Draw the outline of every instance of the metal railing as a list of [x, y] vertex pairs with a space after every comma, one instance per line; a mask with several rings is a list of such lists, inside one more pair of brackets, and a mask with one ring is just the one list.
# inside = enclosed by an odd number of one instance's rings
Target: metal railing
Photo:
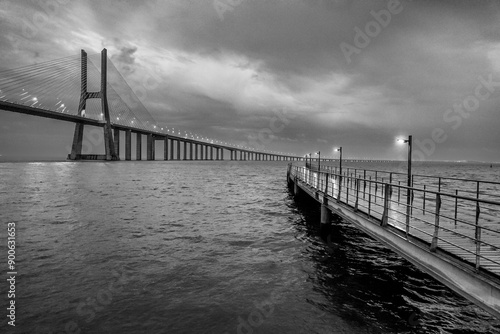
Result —
[[[484, 270], [500, 277], [500, 201], [468, 195], [476, 193], [461, 189], [462, 194], [458, 194], [458, 190], [443, 192], [423, 184], [418, 187], [408, 187], [400, 182], [394, 182], [396, 173], [390, 172], [389, 177], [380, 177], [379, 171], [357, 170], [353, 174], [352, 169], [346, 169], [340, 175], [335, 168], [325, 167], [320, 171], [290, 164], [291, 179], [296, 178], [308, 186], [352, 207], [356, 211], [362, 212], [379, 222], [383, 226], [390, 226], [398, 230], [403, 234], [420, 240], [428, 245], [430, 251], [442, 250], [474, 266], [476, 270]], [[474, 181], [477, 185], [490, 183], [485, 181]], [[441, 189], [442, 191], [445, 178], [440, 178]], [[495, 199], [497, 194], [491, 194]]]
[[[412, 174], [412, 187], [446, 193], [451, 193], [456, 195], [471, 196], [478, 198], [486, 199], [494, 201], [500, 201], [500, 182], [481, 180], [468, 179], [452, 177], [435, 176], [418, 174]], [[342, 174], [347, 176], [360, 177], [366, 179], [371, 176], [373, 180], [377, 181], [386, 182], [399, 185], [407, 185], [407, 174], [401, 172], [387, 171], [368, 169], [361, 169], [349, 167], [342, 168]], [[333, 173], [340, 173], [339, 168], [335, 166], [325, 166], [321, 165], [321, 170]], [[307, 168], [317, 169], [317, 163], [312, 162]]]

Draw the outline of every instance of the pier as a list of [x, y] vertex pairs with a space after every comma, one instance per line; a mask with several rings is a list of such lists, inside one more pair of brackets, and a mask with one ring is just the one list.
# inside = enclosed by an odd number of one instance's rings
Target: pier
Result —
[[[341, 170], [334, 167], [309, 164], [289, 163], [287, 173], [287, 182], [291, 192], [298, 198], [305, 196], [321, 204], [321, 229], [329, 228], [331, 214], [339, 216], [406, 259], [421, 270], [427, 273], [454, 291], [486, 310], [500, 319], [500, 202], [498, 194], [486, 189], [500, 189], [500, 184], [492, 182], [413, 175], [412, 188], [400, 183], [407, 176], [400, 173], [345, 168]], [[454, 189], [450, 188], [450, 181], [462, 185]]]

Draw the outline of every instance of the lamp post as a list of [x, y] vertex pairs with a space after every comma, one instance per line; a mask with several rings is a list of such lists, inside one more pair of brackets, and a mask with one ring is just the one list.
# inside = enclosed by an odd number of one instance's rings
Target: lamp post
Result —
[[410, 234], [409, 233], [410, 223], [410, 217], [411, 211], [410, 207], [411, 203], [411, 192], [410, 188], [412, 185], [411, 179], [412, 179], [411, 173], [412, 151], [412, 137], [413, 136], [409, 135], [408, 139], [398, 139], [398, 141], [404, 143], [408, 143], [408, 165], [407, 186], [408, 186], [407, 193], [406, 217], [406, 235]]
[[316, 153], [318, 156], [318, 173], [320, 170], [320, 160], [321, 162], [320, 155], [320, 151], [316, 152]]
[[339, 152], [340, 152], [339, 163], [339, 174], [342, 175], [342, 147], [339, 148], [335, 150]]
[[411, 187], [411, 179], [412, 157], [412, 135], [409, 135], [408, 139], [398, 139], [398, 142], [407, 143], [408, 143], [408, 165], [407, 186], [410, 187]]

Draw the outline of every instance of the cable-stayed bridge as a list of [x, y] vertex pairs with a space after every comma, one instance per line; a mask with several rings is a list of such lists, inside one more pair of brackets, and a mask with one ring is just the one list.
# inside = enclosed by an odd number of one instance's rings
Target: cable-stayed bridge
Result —
[[[262, 151], [247, 147], [238, 146], [198, 136], [183, 134], [173, 128], [160, 126], [137, 97], [118, 70], [107, 56], [107, 50], [103, 49], [101, 54], [88, 55], [83, 49], [80, 56], [72, 56], [9, 70], [0, 71], [0, 109], [15, 112], [76, 123], [71, 152], [67, 158], [71, 160], [120, 160], [120, 131], [125, 131], [125, 160], [132, 160], [132, 134], [136, 135], [135, 160], [142, 160], [142, 137], [146, 136], [146, 160], [155, 160], [155, 141], [164, 141], [164, 160], [224, 160], [224, 152], [228, 153], [231, 160], [302, 160], [302, 157], [290, 154]], [[85, 125], [102, 127], [104, 132], [104, 144], [105, 154], [82, 154], [82, 145]]]

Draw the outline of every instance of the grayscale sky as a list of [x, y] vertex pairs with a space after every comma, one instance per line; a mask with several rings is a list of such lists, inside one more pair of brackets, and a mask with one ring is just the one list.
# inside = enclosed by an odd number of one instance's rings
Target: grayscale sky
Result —
[[[139, 1], [1, 0], [0, 5], [0, 69], [8, 69], [77, 54], [83, 49], [90, 53], [106, 48], [110, 58], [133, 89], [142, 93], [143, 102], [160, 125], [231, 143], [302, 155], [320, 150], [324, 156], [333, 155], [333, 147], [343, 146], [345, 157], [374, 159], [405, 159], [406, 147], [395, 143], [395, 138], [413, 135], [416, 160], [472, 160], [500, 162], [500, 1], [425, 1], [273, 0], [197, 0]], [[31, 157], [64, 158], [72, 138], [74, 124], [0, 111], [0, 160]]]

